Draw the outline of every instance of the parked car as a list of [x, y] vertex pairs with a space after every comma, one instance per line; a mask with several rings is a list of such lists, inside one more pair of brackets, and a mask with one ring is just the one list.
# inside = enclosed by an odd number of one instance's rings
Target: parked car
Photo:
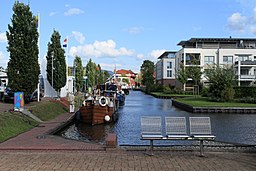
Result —
[[[9, 102], [14, 100], [14, 93], [11, 89], [11, 88], [7, 86], [4, 92], [3, 99], [2, 97], [3, 102]], [[26, 103], [32, 101], [37, 100], [37, 91], [38, 93], [37, 89], [28, 97], [30, 98], [25, 99], [25, 101]], [[40, 101], [43, 96], [41, 92], [40, 95], [39, 99]]]
[[12, 100], [13, 102], [14, 98], [14, 93], [9, 86], [7, 86], [4, 91], [3, 97], [2, 98], [3, 102], [8, 102]]

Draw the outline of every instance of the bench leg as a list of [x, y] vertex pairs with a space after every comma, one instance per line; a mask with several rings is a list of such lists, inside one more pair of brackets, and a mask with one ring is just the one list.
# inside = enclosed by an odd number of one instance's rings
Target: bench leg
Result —
[[203, 142], [203, 140], [200, 140], [200, 156], [203, 157], [204, 155]]
[[150, 140], [150, 151], [149, 155], [151, 156], [155, 155], [153, 153], [153, 140]]

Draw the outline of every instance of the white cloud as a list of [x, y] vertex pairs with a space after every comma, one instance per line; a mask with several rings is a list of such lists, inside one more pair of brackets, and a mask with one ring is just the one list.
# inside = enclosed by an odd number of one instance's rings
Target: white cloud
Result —
[[244, 32], [248, 23], [248, 20], [246, 16], [243, 16], [239, 13], [235, 13], [231, 15], [228, 19], [228, 27], [232, 30], [238, 31], [240, 32]]
[[51, 16], [53, 16], [57, 14], [57, 12], [52, 12], [48, 15]]
[[6, 58], [2, 51], [0, 51], [0, 66], [4, 67], [5, 69], [7, 66], [7, 62], [8, 64], [9, 59]]
[[137, 54], [137, 58], [140, 59], [144, 59], [144, 54]]
[[71, 9], [67, 9], [69, 10], [65, 12], [64, 15], [67, 16], [78, 15], [84, 13], [84, 11], [78, 8], [69, 8]]
[[122, 47], [118, 49], [117, 47], [116, 49], [116, 43], [112, 40], [108, 40], [106, 41], [96, 41], [92, 44], [87, 44], [79, 46], [75, 46], [71, 47], [69, 53], [71, 56], [75, 56], [77, 55], [81, 57], [109, 57], [126, 56], [131, 56], [135, 53], [131, 50], [127, 50], [126, 48]]
[[112, 69], [116, 67], [120, 67], [123, 65], [119, 64], [114, 64], [104, 63], [100, 63], [101, 68], [102, 67], [111, 68]]
[[0, 42], [7, 42], [7, 40], [6, 33], [0, 33]]
[[164, 49], [155, 49], [157, 50], [152, 50], [149, 54], [149, 58], [154, 61], [156, 61], [159, 56], [163, 54], [166, 50]]
[[141, 33], [144, 29], [143, 27], [130, 27], [132, 28], [127, 28], [123, 30], [127, 32], [130, 34], [137, 34]]
[[75, 39], [81, 44], [83, 44], [85, 40], [85, 36], [80, 32], [76, 31], [72, 31], [72, 37], [73, 35]]

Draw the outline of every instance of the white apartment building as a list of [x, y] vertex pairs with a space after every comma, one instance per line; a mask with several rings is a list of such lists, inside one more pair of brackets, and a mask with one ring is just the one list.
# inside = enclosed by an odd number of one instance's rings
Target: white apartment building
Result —
[[[215, 65], [213, 64], [221, 65], [225, 65], [234, 66], [238, 82], [238, 85], [249, 85], [255, 82], [256, 76], [256, 39], [248, 38], [192, 38], [186, 41], [182, 41], [178, 43], [182, 48], [175, 54], [176, 60], [175, 68], [179, 69], [179, 64], [183, 63], [185, 67], [191, 66], [191, 60], [196, 59], [200, 61], [195, 65], [201, 67], [202, 71], [206, 69], [210, 65]], [[205, 82], [206, 80], [202, 75], [202, 81]]]
[[158, 60], [156, 64], [155, 63], [156, 81], [157, 84], [166, 85], [170, 85], [175, 86], [175, 56], [176, 52], [172, 51], [167, 51], [162, 54], [162, 55], [158, 57]]

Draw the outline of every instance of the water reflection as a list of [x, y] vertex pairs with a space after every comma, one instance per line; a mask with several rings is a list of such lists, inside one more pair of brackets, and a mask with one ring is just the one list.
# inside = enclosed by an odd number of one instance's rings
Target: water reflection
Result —
[[[140, 140], [140, 120], [141, 116], [162, 116], [162, 118], [169, 116], [183, 116], [187, 117], [194, 116], [209, 116], [211, 119], [212, 129], [212, 133], [216, 136], [216, 140], [219, 141], [234, 143], [252, 145], [256, 145], [256, 115], [250, 114], [195, 114], [189, 113], [173, 107], [170, 99], [158, 99], [151, 96], [145, 94], [139, 91], [131, 91], [129, 96], [127, 96], [125, 104], [119, 111], [120, 115], [118, 120], [116, 124], [98, 125], [93, 127], [82, 123], [76, 123], [72, 125], [62, 132], [62, 136], [73, 139], [77, 139], [89, 142], [99, 143], [103, 144], [105, 141], [106, 134], [110, 132], [115, 132], [117, 135], [119, 145], [145, 145], [149, 142]], [[156, 141], [156, 144], [161, 145], [182, 145], [191, 144], [191, 141]]]

